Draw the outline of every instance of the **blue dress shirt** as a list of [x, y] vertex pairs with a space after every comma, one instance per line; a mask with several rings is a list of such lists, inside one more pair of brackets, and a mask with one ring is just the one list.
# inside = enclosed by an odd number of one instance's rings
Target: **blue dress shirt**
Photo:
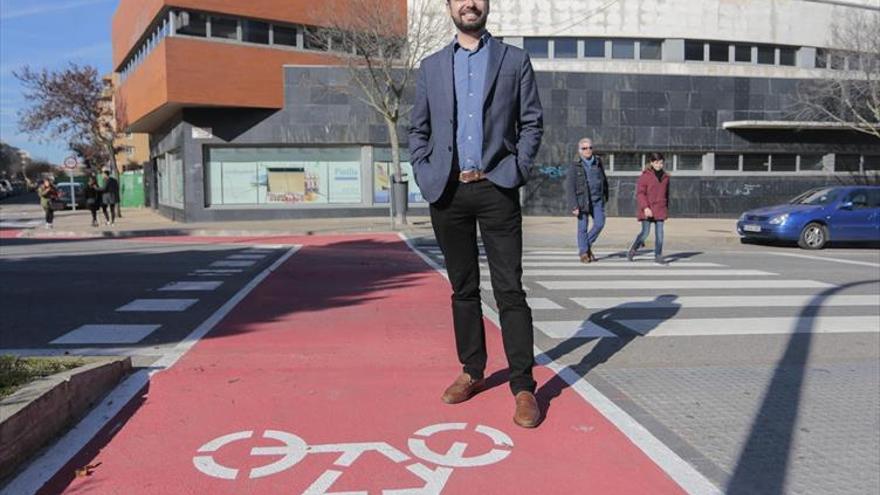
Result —
[[486, 40], [489, 34], [484, 32], [477, 47], [471, 51], [464, 48], [458, 43], [457, 37], [454, 43], [454, 59], [453, 68], [456, 99], [457, 124], [456, 135], [459, 166], [460, 170], [482, 170], [483, 132], [483, 97], [488, 61], [488, 48], [486, 48]]

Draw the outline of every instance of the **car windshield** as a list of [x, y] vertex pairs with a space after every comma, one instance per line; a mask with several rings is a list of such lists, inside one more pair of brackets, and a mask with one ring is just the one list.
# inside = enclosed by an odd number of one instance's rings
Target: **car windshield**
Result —
[[822, 189], [812, 190], [802, 194], [792, 199], [791, 204], [816, 205], [824, 205], [833, 201], [836, 195], [834, 189], [830, 188], [824, 188]]

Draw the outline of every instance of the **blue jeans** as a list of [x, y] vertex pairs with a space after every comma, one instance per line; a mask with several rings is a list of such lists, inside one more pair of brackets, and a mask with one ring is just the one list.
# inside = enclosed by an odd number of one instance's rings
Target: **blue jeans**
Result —
[[664, 237], [664, 220], [651, 221], [647, 220], [641, 220], [641, 231], [637, 236], [633, 244], [633, 250], [636, 249], [646, 241], [650, 231], [650, 229], [652, 222], [655, 226], [655, 240], [654, 253], [655, 257], [661, 256]]
[[[604, 202], [594, 202], [592, 205], [592, 214], [583, 211], [579, 213], [577, 235], [579, 254], [582, 255], [586, 253], [597, 240], [605, 224]], [[593, 216], [593, 224], [592, 229], [589, 229], [589, 217]]]

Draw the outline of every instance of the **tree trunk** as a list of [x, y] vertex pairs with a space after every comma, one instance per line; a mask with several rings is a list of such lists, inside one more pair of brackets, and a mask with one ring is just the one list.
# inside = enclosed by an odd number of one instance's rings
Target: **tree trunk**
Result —
[[403, 177], [400, 160], [400, 147], [396, 120], [394, 120], [386, 116], [385, 122], [388, 129], [391, 148], [392, 171], [391, 178], [391, 186], [389, 202], [395, 212], [395, 222], [399, 225], [407, 225], [407, 219], [408, 197], [402, 198], [402, 204], [397, 204], [397, 199], [394, 194], [395, 188], [395, 183], [405, 182]]

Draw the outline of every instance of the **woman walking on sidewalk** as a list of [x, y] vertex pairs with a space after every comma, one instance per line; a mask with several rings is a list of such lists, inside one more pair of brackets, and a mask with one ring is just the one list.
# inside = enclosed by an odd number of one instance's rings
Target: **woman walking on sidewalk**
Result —
[[98, 227], [97, 213], [101, 205], [101, 190], [97, 182], [95, 176], [89, 177], [87, 185], [84, 192], [86, 205], [91, 214], [92, 221], [91, 225], [94, 227]]
[[632, 262], [638, 248], [643, 246], [650, 232], [651, 223], [655, 225], [655, 244], [654, 248], [655, 264], [665, 264], [662, 255], [662, 251], [664, 235], [664, 222], [668, 218], [669, 188], [670, 176], [664, 170], [665, 159], [661, 153], [650, 153], [649, 158], [649, 163], [638, 180], [636, 189], [637, 211], [637, 217], [641, 224], [641, 231], [636, 237], [627, 253], [627, 259]]
[[54, 212], [52, 203], [59, 195], [57, 190], [49, 178], [44, 178], [42, 183], [37, 190], [41, 206], [45, 213], [45, 228], [49, 229], [53, 228]]

